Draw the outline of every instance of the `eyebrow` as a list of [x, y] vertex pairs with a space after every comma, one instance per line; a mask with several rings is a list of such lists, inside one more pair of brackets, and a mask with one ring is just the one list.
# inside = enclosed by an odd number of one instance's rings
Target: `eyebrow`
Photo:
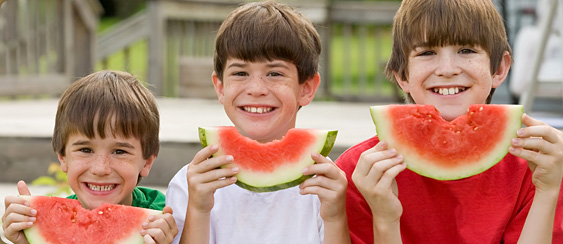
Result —
[[267, 66], [270, 67], [274, 68], [275, 67], [279, 67], [289, 69], [289, 68], [285, 63], [281, 62], [270, 62], [272, 63], [268, 63]]
[[128, 143], [124, 142], [117, 142], [116, 145], [120, 147], [123, 147], [132, 149], [136, 148], [134, 146]]
[[[271, 68], [279, 67], [289, 69], [289, 68], [286, 64], [282, 62], [275, 61], [273, 62], [268, 63], [265, 65]], [[227, 66], [227, 68], [236, 67], [241, 68], [243, 68], [249, 65], [246, 63], [237, 62], [233, 62], [233, 63]]]
[[83, 140], [79, 140], [81, 141], [77, 141], [71, 144], [72, 145], [74, 146], [87, 145], [89, 144], [89, 141]]
[[[129, 149], [134, 149], [135, 147], [129, 143], [125, 142], [118, 142], [117, 141], [116, 146], [120, 147], [131, 148]], [[78, 146], [89, 145], [90, 143], [90, 142], [86, 140], [80, 140], [70, 144], [74, 146]]]
[[227, 66], [227, 68], [235, 67], [242, 68], [248, 65], [246, 63], [234, 62]]

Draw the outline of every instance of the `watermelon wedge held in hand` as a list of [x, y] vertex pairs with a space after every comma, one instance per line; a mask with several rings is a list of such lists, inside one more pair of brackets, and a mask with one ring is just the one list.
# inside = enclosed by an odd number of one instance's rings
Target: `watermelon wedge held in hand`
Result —
[[395, 148], [402, 156], [409, 169], [421, 175], [440, 180], [452, 180], [464, 178], [481, 173], [495, 165], [506, 155], [511, 144], [511, 139], [517, 137], [516, 132], [521, 126], [521, 118], [523, 110], [521, 105], [481, 105], [470, 105], [467, 113], [449, 122], [444, 120], [436, 108], [431, 105], [395, 105], [373, 106], [370, 109], [379, 139], [388, 142], [389, 148]]
[[236, 184], [241, 187], [254, 192], [269, 192], [289, 188], [298, 185], [312, 176], [304, 176], [301, 171], [306, 167], [315, 163], [311, 157], [311, 152], [317, 152], [327, 157], [335, 142], [337, 131], [310, 129], [290, 129], [282, 139], [262, 144], [240, 134], [234, 126], [221, 126], [219, 127], [199, 127], [199, 134], [200, 140], [203, 147], [210, 145], [218, 145], [220, 150], [212, 156], [233, 155], [233, 162], [223, 167], [239, 167]]
[[92, 210], [84, 209], [78, 200], [55, 197], [37, 196], [19, 196], [30, 202], [30, 207], [37, 210], [36, 221], [31, 228], [23, 230], [30, 244], [98, 244], [102, 243], [107, 244], [126, 244], [144, 243], [143, 238], [140, 233], [142, 229], [142, 223], [146, 222], [149, 216], [163, 214], [159, 211], [129, 206], [113, 204], [103, 204], [99, 207]]

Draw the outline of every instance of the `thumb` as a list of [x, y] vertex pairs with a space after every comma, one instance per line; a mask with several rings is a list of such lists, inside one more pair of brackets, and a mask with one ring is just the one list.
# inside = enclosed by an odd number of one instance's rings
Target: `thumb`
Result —
[[169, 206], [165, 206], [163, 209], [163, 214], [169, 213], [170, 214], [174, 213], [173, 212], [172, 208]]
[[19, 195], [31, 195], [30, 191], [26, 183], [22, 180], [17, 183], [17, 187]]

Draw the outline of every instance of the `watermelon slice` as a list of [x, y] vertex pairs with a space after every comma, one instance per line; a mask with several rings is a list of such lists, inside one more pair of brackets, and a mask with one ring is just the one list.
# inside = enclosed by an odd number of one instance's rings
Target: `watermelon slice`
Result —
[[315, 163], [311, 157], [311, 152], [317, 152], [324, 156], [328, 155], [332, 148], [336, 139], [337, 131], [309, 129], [290, 129], [282, 139], [263, 144], [243, 136], [232, 126], [223, 126], [221, 127], [199, 127], [199, 135], [202, 146], [213, 145], [219, 145], [219, 151], [212, 156], [232, 155], [235, 161], [223, 167], [239, 167], [236, 184], [245, 189], [256, 192], [269, 192], [284, 189], [298, 185], [312, 176], [304, 176], [301, 171], [306, 167]]
[[440, 180], [452, 180], [464, 178], [478, 174], [490, 168], [500, 161], [508, 152], [512, 138], [516, 137], [516, 132], [521, 126], [521, 118], [523, 111], [522, 105], [471, 105], [467, 113], [450, 122], [444, 120], [436, 108], [431, 105], [387, 105], [369, 107], [379, 139], [388, 142], [389, 148], [395, 148], [402, 156], [409, 169], [421, 175]]
[[37, 196], [19, 196], [29, 201], [31, 207], [37, 210], [36, 221], [32, 227], [24, 230], [24, 232], [30, 244], [69, 244], [73, 243], [88, 244], [98, 244], [102, 243], [107, 244], [144, 243], [143, 238], [140, 234], [142, 227], [142, 223], [148, 220], [149, 215], [157, 215], [163, 212], [154, 210], [122, 205], [112, 204], [103, 204], [98, 208], [91, 210], [84, 209], [81, 205], [78, 200], [55, 197]]

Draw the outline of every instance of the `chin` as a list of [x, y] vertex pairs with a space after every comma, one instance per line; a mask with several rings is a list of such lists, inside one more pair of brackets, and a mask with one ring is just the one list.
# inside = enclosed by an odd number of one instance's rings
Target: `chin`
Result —
[[463, 115], [466, 114], [467, 108], [461, 108], [463, 107], [458, 105], [455, 105], [451, 106], [446, 106], [438, 107], [438, 109], [440, 112], [441, 117], [447, 121], [452, 121], [458, 117]]
[[88, 202], [83, 202], [82, 204], [84, 208], [88, 209], [92, 210], [90, 209], [95, 209], [104, 203], [103, 201], [86, 201]]

